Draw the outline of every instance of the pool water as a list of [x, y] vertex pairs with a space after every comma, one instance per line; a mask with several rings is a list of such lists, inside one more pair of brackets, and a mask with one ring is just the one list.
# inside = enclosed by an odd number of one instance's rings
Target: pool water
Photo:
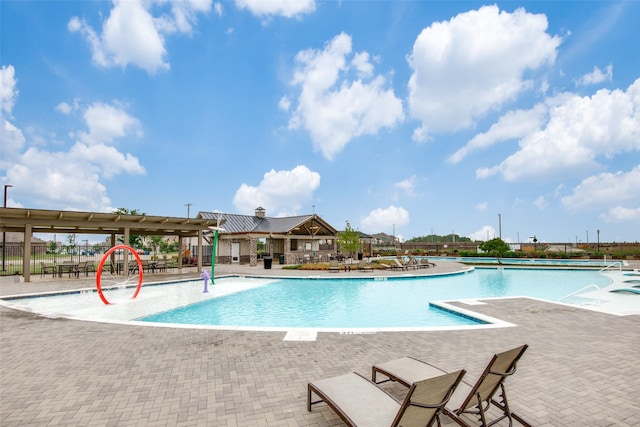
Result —
[[573, 259], [551, 258], [547, 259], [539, 258], [508, 258], [480, 257], [466, 257], [444, 256], [429, 256], [428, 259], [434, 261], [438, 260], [477, 264], [495, 264], [499, 262], [504, 265], [529, 266], [544, 266], [579, 267], [606, 267], [606, 266], [619, 264], [622, 262], [609, 259]]
[[477, 325], [478, 321], [453, 314], [430, 306], [429, 301], [460, 299], [476, 299], [492, 297], [527, 296], [553, 301], [558, 301], [564, 297], [589, 285], [607, 286], [611, 279], [592, 271], [572, 271], [536, 269], [477, 269], [470, 273], [445, 276], [380, 280], [360, 279], [287, 279], [277, 280], [265, 286], [258, 286], [238, 292], [135, 319], [147, 322], [210, 325], [227, 325], [253, 327], [269, 326], [280, 327], [338, 328], [376, 328]]

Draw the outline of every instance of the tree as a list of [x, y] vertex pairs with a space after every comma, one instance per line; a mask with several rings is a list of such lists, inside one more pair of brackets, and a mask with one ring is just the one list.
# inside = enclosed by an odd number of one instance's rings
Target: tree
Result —
[[149, 236], [148, 235], [147, 240], [152, 249], [154, 254], [154, 258], [157, 259], [157, 252], [160, 246], [163, 239], [163, 236]]
[[[136, 235], [130, 235], [128, 245], [134, 248], [142, 249], [143, 243], [142, 236]], [[118, 208], [113, 211], [113, 213], [123, 215], [146, 215], [146, 214], [135, 209], [131, 210], [124, 208]], [[119, 236], [117, 239], [119, 242], [124, 243], [124, 236]]]
[[360, 249], [360, 235], [358, 231], [354, 230], [351, 226], [349, 221], [347, 219], [345, 230], [338, 233], [337, 242], [339, 250], [347, 252], [351, 255], [356, 252]]
[[510, 251], [510, 246], [500, 238], [496, 238], [486, 241], [479, 245], [480, 249], [497, 258], [499, 264], [500, 262], [500, 258]]

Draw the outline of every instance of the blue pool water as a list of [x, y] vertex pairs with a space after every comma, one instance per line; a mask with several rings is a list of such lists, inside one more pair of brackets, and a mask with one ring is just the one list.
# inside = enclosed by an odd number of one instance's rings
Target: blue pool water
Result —
[[[535, 258], [500, 258], [500, 263], [504, 265], [529, 266], [544, 266], [579, 267], [604, 267], [613, 264], [621, 262], [610, 259], [557, 259], [553, 258], [549, 259]], [[429, 256], [428, 259], [433, 261], [442, 260], [452, 261], [477, 264], [496, 264], [499, 259], [491, 257], [465, 257], [443, 256]]]
[[473, 299], [492, 297], [526, 296], [555, 301], [590, 284], [605, 286], [610, 282], [608, 278], [592, 271], [575, 271], [534, 269], [477, 269], [469, 273], [438, 277], [406, 278], [390, 278], [386, 280], [357, 279], [282, 279], [266, 285], [219, 297], [136, 319], [148, 322], [259, 327], [361, 328], [447, 326], [478, 324], [475, 320], [452, 314], [429, 306], [429, 302], [434, 300]]

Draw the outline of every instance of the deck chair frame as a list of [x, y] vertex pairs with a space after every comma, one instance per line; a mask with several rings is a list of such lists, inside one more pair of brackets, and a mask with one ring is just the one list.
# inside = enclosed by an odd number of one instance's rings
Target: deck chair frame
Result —
[[[446, 404], [461, 381], [466, 372], [464, 369], [450, 373], [446, 373], [441, 376], [427, 379], [411, 384], [404, 400], [400, 402], [386, 391], [380, 388], [369, 379], [358, 373], [353, 374], [370, 384], [380, 393], [388, 396], [398, 404], [398, 411], [390, 427], [398, 427], [404, 425], [414, 425], [418, 418], [420, 426], [431, 426], [435, 423], [441, 427], [439, 416], [445, 409]], [[358, 425], [341, 406], [319, 387], [309, 381], [307, 397], [307, 410], [311, 412], [313, 404], [324, 402], [348, 425], [354, 427]], [[434, 403], [426, 403], [417, 401], [425, 391], [432, 394], [434, 389], [441, 392], [440, 402]], [[418, 414], [421, 409], [432, 410], [426, 419], [421, 417], [422, 413]], [[319, 397], [319, 400], [312, 400], [313, 394]], [[416, 399], [413, 397], [417, 394]]]
[[[530, 424], [510, 409], [504, 384], [507, 377], [513, 375], [516, 371], [517, 363], [529, 346], [525, 345], [494, 355], [477, 381], [472, 385], [465, 382], [471, 389], [459, 407], [454, 409], [444, 408], [443, 412], [461, 426], [470, 426], [459, 415], [468, 414], [477, 416], [483, 427], [487, 427], [495, 424], [506, 418], [511, 427], [514, 419], [523, 426], [530, 427]], [[394, 381], [408, 387], [411, 381], [396, 374], [390, 369], [385, 369], [375, 365], [372, 368], [372, 381], [378, 384], [388, 381]], [[502, 415], [487, 423], [486, 414], [492, 404], [502, 411]], [[511, 361], [504, 371], [500, 371], [498, 367], [494, 367], [501, 357], [511, 356]], [[441, 372], [446, 372], [439, 368], [415, 358], [410, 358], [418, 362], [432, 367]], [[389, 379], [377, 381], [377, 373], [382, 374]], [[494, 398], [499, 391], [499, 400]]]

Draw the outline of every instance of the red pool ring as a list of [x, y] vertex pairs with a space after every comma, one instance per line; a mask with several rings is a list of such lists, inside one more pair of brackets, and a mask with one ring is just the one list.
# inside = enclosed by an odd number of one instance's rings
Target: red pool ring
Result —
[[104, 255], [101, 260], [98, 266], [96, 274], [96, 285], [98, 293], [100, 298], [104, 304], [109, 305], [110, 303], [106, 298], [103, 293], [101, 285], [101, 277], [103, 269], [104, 264], [111, 254], [117, 250], [122, 249], [127, 250], [133, 254], [136, 260], [138, 265], [138, 269], [139, 277], [137, 286], [132, 298], [136, 298], [141, 288], [143, 280], [143, 268], [141, 259], [137, 252], [131, 247], [127, 245], [116, 245], [108, 250]]

